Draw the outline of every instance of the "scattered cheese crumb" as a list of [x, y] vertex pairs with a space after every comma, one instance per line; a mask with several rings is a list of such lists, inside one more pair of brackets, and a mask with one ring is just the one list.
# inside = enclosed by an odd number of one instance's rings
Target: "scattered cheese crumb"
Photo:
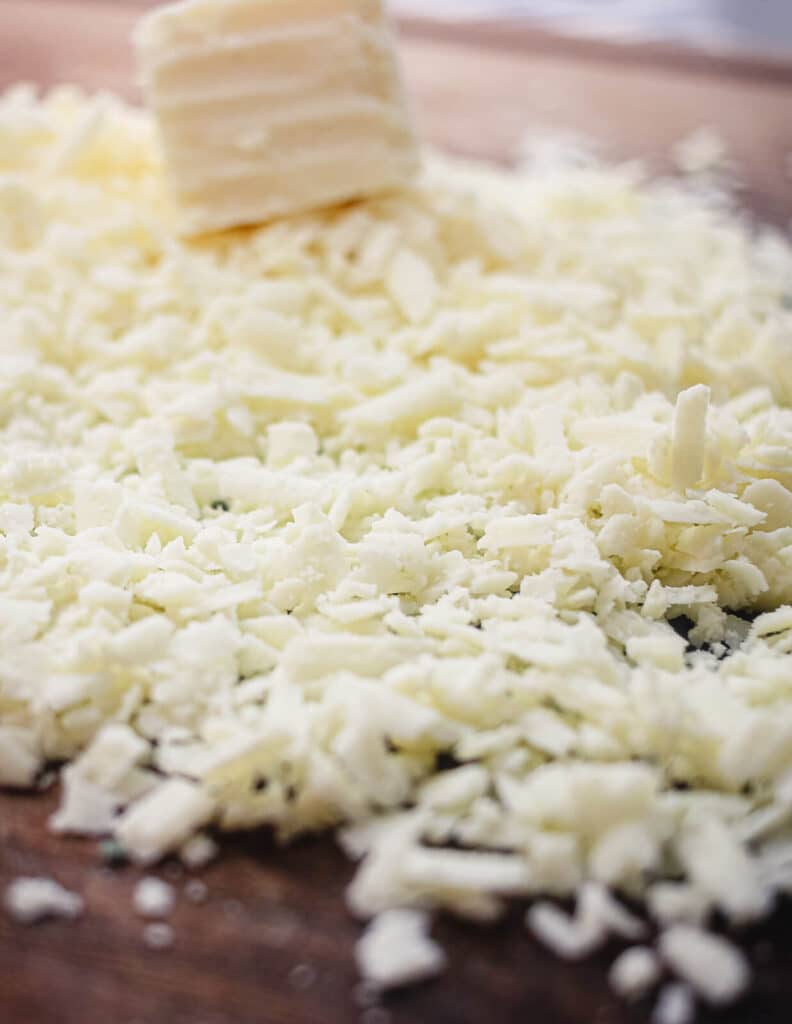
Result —
[[527, 915], [526, 923], [535, 936], [558, 956], [570, 960], [582, 959], [588, 956], [603, 944], [607, 936], [605, 930], [591, 926], [583, 927], [553, 904], [546, 902], [539, 902], [530, 909]]
[[192, 836], [182, 847], [179, 854], [182, 863], [188, 868], [195, 869], [202, 868], [206, 866], [217, 857], [219, 850], [217, 843], [210, 837], [203, 834]]
[[652, 1016], [652, 1024], [692, 1024], [695, 1018], [695, 1002], [692, 991], [687, 985], [676, 983], [670, 983], [662, 989]]
[[627, 949], [615, 960], [610, 969], [609, 978], [611, 987], [620, 997], [631, 1000], [640, 998], [656, 985], [662, 973], [662, 968], [657, 954], [648, 947], [636, 946]]
[[214, 811], [214, 804], [210, 797], [196, 785], [180, 779], [173, 779], [163, 783], [130, 807], [120, 819], [115, 829], [116, 837], [135, 862], [142, 864], [152, 863], [184, 842], [193, 830], [207, 823]]
[[702, 385], [698, 385], [680, 393], [677, 399], [674, 415], [672, 434], [672, 480], [674, 487], [683, 492], [695, 486], [701, 479], [704, 469], [706, 434], [706, 421], [710, 397], [710, 389]]
[[746, 959], [738, 949], [724, 938], [690, 925], [678, 924], [661, 933], [659, 947], [662, 957], [673, 970], [709, 1003], [720, 1006], [731, 1004], [744, 993], [749, 984], [750, 972]]
[[526, 916], [526, 923], [535, 936], [560, 957], [572, 960], [585, 958], [600, 948], [612, 934], [626, 938], [635, 939], [642, 937], [645, 931], [643, 923], [631, 914], [603, 887], [597, 883], [589, 882], [580, 887], [575, 916], [571, 917], [554, 904], [540, 901], [530, 908]]
[[143, 931], [143, 939], [144, 943], [149, 949], [157, 951], [168, 949], [173, 945], [175, 938], [175, 934], [173, 928], [168, 924], [161, 922], [157, 922], [146, 925]]
[[0, 726], [0, 787], [29, 789], [35, 782], [43, 766], [43, 760], [38, 751], [34, 735], [28, 730], [6, 726]]
[[444, 952], [428, 935], [429, 918], [424, 912], [410, 910], [390, 910], [376, 917], [358, 943], [356, 953], [359, 969], [364, 980], [380, 989], [396, 988], [427, 979], [443, 971], [446, 963]]
[[408, 249], [402, 249], [397, 253], [392, 262], [386, 282], [389, 293], [406, 318], [413, 323], [421, 323], [427, 319], [435, 306], [437, 291], [437, 285], [432, 268], [420, 256]]
[[711, 906], [711, 902], [704, 893], [692, 886], [676, 882], [656, 882], [647, 891], [647, 907], [654, 918], [662, 925], [677, 923], [699, 924], [703, 923]]
[[69, 891], [53, 880], [47, 878], [23, 877], [15, 880], [7, 888], [5, 894], [5, 906], [11, 916], [17, 921], [24, 924], [33, 924], [50, 917], [76, 919], [83, 913], [84, 905], [82, 897]]
[[168, 916], [175, 904], [175, 891], [171, 885], [155, 877], [147, 877], [138, 882], [134, 890], [133, 901], [136, 913], [144, 917], [154, 918]]
[[691, 133], [676, 144], [674, 148], [674, 155], [676, 163], [680, 170], [687, 174], [698, 174], [715, 171], [723, 168], [727, 155], [727, 147], [724, 139], [714, 128], [707, 126], [702, 126]]

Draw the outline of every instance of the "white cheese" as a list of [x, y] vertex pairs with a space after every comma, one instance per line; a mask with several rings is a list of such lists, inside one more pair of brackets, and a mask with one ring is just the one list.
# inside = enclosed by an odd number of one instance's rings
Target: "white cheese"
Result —
[[30, 877], [17, 879], [6, 888], [4, 903], [6, 908], [13, 918], [23, 924], [33, 924], [50, 917], [72, 919], [78, 918], [83, 913], [84, 905], [82, 897], [69, 891], [52, 879]]
[[437, 284], [432, 266], [410, 249], [401, 249], [393, 258], [385, 283], [392, 298], [407, 319], [412, 323], [421, 323], [427, 320], [434, 308], [437, 300]]
[[652, 949], [642, 946], [634, 946], [625, 950], [612, 964], [609, 973], [609, 980], [611, 987], [620, 997], [631, 1000], [640, 998], [656, 985], [662, 974], [662, 967], [658, 956]]
[[652, 1015], [652, 1024], [692, 1024], [695, 1019], [695, 1001], [691, 989], [686, 985], [678, 983], [671, 983], [664, 986], [661, 991]]
[[440, 948], [428, 935], [429, 919], [425, 913], [412, 910], [390, 910], [376, 917], [358, 943], [356, 951], [357, 962], [364, 981], [380, 989], [390, 989], [425, 980], [441, 972], [445, 967], [445, 956]]
[[526, 922], [534, 936], [561, 958], [575, 960], [587, 957], [602, 945], [607, 937], [605, 931], [590, 925], [582, 926], [555, 905], [547, 902], [539, 902], [530, 909], [526, 918]]
[[727, 160], [727, 148], [725, 140], [713, 127], [704, 125], [698, 128], [677, 142], [673, 150], [675, 161], [680, 170], [690, 175], [722, 170]]
[[155, 922], [145, 926], [143, 930], [143, 940], [145, 945], [150, 949], [154, 951], [161, 951], [169, 948], [174, 944], [175, 938], [175, 934], [173, 928], [168, 924], [161, 922]]
[[175, 891], [172, 886], [158, 878], [151, 876], [142, 879], [137, 883], [133, 895], [133, 903], [136, 913], [142, 917], [151, 918], [165, 917], [171, 912], [175, 904]]
[[697, 385], [679, 394], [675, 408], [672, 433], [672, 456], [671, 473], [674, 487], [683, 492], [699, 484], [704, 471], [707, 415], [710, 399], [710, 389], [703, 385]]
[[135, 863], [151, 864], [183, 843], [188, 836], [210, 820], [215, 810], [214, 801], [198, 786], [181, 779], [172, 779], [162, 783], [158, 787], [131, 806], [116, 823], [114, 834]]
[[526, 916], [526, 924], [536, 937], [561, 957], [572, 960], [585, 958], [601, 947], [611, 934], [635, 940], [644, 936], [645, 927], [599, 884], [589, 882], [580, 887], [575, 916], [571, 917], [555, 905], [547, 902], [540, 901], [530, 908]]
[[[169, 180], [178, 203], [180, 230], [194, 234], [251, 224], [405, 186], [417, 168], [417, 156], [390, 30], [381, 4], [372, 0], [313, 0], [307, 3], [279, 0], [253, 5], [245, 0], [186, 0], [153, 11], [142, 20], [135, 35], [143, 88], [158, 122]], [[406, 267], [397, 275], [411, 294], [411, 308], [430, 312], [426, 287], [413, 289], [414, 270]]]
[[179, 852], [180, 859], [185, 866], [192, 869], [205, 867], [215, 859], [219, 852], [218, 844], [210, 837], [204, 834], [198, 834], [189, 839], [181, 848]]
[[0, 786], [12, 788], [28, 788], [33, 785], [43, 766], [43, 761], [39, 752], [39, 746], [32, 731], [23, 728], [8, 726], [0, 726]]
[[711, 902], [702, 892], [690, 885], [676, 882], [655, 882], [648, 890], [646, 896], [648, 909], [654, 918], [663, 926], [675, 923], [702, 924], [711, 908]]
[[49, 821], [50, 829], [56, 833], [103, 836], [112, 832], [118, 810], [122, 800], [119, 795], [85, 779], [74, 765], [64, 769], [61, 775], [61, 800], [59, 808]]
[[681, 832], [677, 844], [680, 858], [688, 876], [702, 893], [706, 895], [733, 920], [742, 922], [764, 917], [772, 904], [772, 894], [761, 882], [755, 864], [748, 852], [723, 823], [711, 816], [688, 823]]
[[[49, 822], [53, 831], [67, 834], [105, 835], [113, 831], [117, 810], [141, 789], [147, 788], [147, 778], [134, 770], [147, 754], [150, 746], [129, 727], [119, 724], [108, 724], [97, 733], [90, 745], [75, 762], [64, 769], [61, 775], [62, 793], [60, 806]], [[134, 631], [139, 627], [128, 627]]]
[[674, 926], [660, 935], [659, 948], [664, 960], [674, 971], [708, 1002], [718, 1006], [731, 1004], [742, 995], [749, 983], [750, 971], [745, 957], [735, 946], [721, 937], [692, 926], [679, 924]]

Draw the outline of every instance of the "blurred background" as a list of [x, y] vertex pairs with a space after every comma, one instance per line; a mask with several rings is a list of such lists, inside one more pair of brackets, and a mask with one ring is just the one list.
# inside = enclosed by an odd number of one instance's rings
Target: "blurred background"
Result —
[[761, 52], [792, 56], [792, 0], [392, 0], [392, 6], [397, 12], [416, 16], [481, 18], [498, 17], [530, 20], [540, 26], [576, 35], [582, 34], [624, 41], [646, 41], [684, 44], [702, 49], [724, 52]]

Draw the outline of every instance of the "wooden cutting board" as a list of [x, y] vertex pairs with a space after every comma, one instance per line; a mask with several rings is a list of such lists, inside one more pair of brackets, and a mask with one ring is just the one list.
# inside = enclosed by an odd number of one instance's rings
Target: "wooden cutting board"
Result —
[[[182, 894], [172, 918], [176, 939], [172, 950], [152, 953], [142, 942], [142, 923], [131, 911], [132, 890], [140, 872], [102, 867], [95, 843], [51, 837], [44, 826], [58, 799], [54, 791], [34, 797], [0, 794], [0, 891], [18, 874], [53, 876], [84, 895], [88, 910], [78, 923], [49, 923], [26, 930], [0, 912], [0, 1019], [15, 1024], [379, 1024], [638, 1024], [649, 1020], [650, 1006], [624, 1007], [609, 994], [606, 974], [614, 949], [583, 965], [568, 966], [557, 961], [527, 935], [519, 906], [493, 929], [443, 919], [435, 930], [450, 954], [450, 970], [440, 981], [388, 998], [382, 1011], [367, 1011], [356, 1001], [353, 950], [359, 928], [344, 910], [342, 893], [352, 871], [330, 839], [304, 841], [284, 851], [260, 833], [229, 840], [222, 858], [201, 875], [208, 887], [207, 902], [196, 906]], [[528, 130], [583, 132], [598, 137], [615, 156], [642, 155], [662, 169], [671, 143], [700, 124], [716, 125], [728, 140], [745, 186], [746, 207], [761, 217], [785, 224], [792, 213], [792, 185], [784, 163], [792, 149], [792, 66], [755, 59], [703, 58], [664, 48], [615, 46], [557, 38], [516, 26], [443, 27], [413, 21], [404, 26], [403, 50], [409, 84], [426, 137], [457, 151], [504, 161], [514, 155]], [[0, 85], [23, 79], [49, 84], [66, 79], [135, 96], [127, 35], [145, 0], [0, 0]], [[792, 909], [786, 905], [772, 922], [739, 936], [757, 969], [758, 985], [749, 1000], [720, 1017], [700, 1016], [724, 1024], [789, 1024], [792, 995]], [[173, 864], [160, 871], [182, 890], [186, 876]]]

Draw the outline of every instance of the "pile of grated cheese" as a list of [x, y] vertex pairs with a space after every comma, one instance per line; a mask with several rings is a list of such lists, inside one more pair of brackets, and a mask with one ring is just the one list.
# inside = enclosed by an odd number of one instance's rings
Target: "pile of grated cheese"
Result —
[[[66, 762], [56, 832], [114, 836], [138, 863], [154, 863], [208, 825], [231, 830], [269, 824], [283, 838], [343, 824], [342, 843], [362, 863], [348, 896], [355, 914], [382, 917], [359, 951], [378, 983], [402, 981], [441, 969], [443, 958], [426, 934], [425, 910], [439, 907], [489, 920], [508, 896], [579, 895], [576, 918], [543, 901], [533, 906], [528, 923], [562, 954], [583, 955], [611, 932], [638, 941], [646, 929], [612, 894], [641, 899], [663, 930], [658, 950], [675, 971], [690, 954], [718, 1002], [738, 996], [745, 967], [699, 928], [717, 910], [735, 925], [765, 916], [792, 879], [792, 247], [779, 233], [754, 233], [722, 204], [627, 168], [591, 163], [562, 172], [512, 174], [433, 160], [415, 191], [187, 245], [171, 232], [151, 121], [116, 100], [61, 88], [43, 99], [21, 86], [0, 100], [0, 785], [31, 787], [47, 762]], [[615, 970], [625, 991], [654, 982], [656, 956], [642, 950]], [[730, 962], [733, 982], [711, 978]]]

